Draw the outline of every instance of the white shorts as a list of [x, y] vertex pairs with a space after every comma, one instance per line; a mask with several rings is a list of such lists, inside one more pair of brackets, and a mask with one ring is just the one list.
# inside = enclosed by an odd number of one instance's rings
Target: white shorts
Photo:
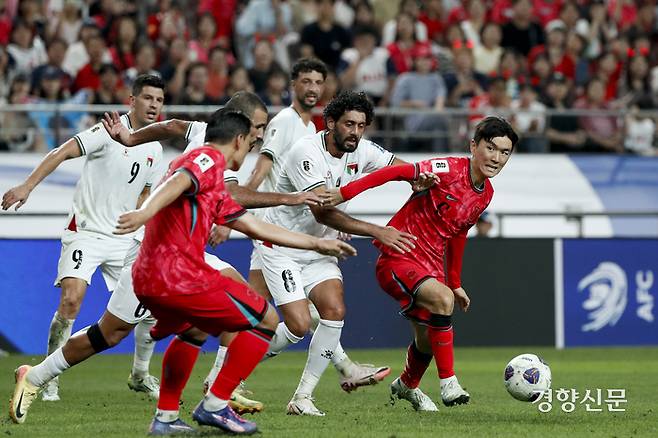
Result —
[[120, 277], [116, 288], [112, 294], [106, 308], [112, 314], [126, 323], [135, 325], [151, 316], [150, 311], [140, 303], [136, 296], [133, 288], [132, 275], [132, 267], [137, 257], [140, 246], [140, 242], [133, 240], [133, 244], [129, 249], [125, 259], [124, 267], [122, 268]]
[[259, 254], [258, 248], [262, 243], [256, 240], [252, 240], [253, 248], [251, 255], [250, 262], [250, 271], [255, 271], [263, 269], [263, 265], [260, 253]]
[[[140, 245], [140, 242], [134, 240], [134, 245], [130, 247], [125, 259], [125, 264], [122, 270], [118, 284], [115, 290], [111, 296], [107, 306], [108, 311], [123, 321], [129, 324], [137, 324], [150, 316], [150, 312], [138, 300], [134, 292], [132, 281], [132, 267], [137, 257]], [[206, 263], [213, 268], [219, 271], [233, 267], [212, 254], [204, 253], [204, 258]]]
[[108, 291], [113, 291], [116, 287], [127, 252], [133, 239], [123, 239], [107, 237], [102, 237], [89, 233], [66, 230], [61, 239], [62, 245], [60, 257], [58, 264], [58, 272], [54, 285], [59, 287], [63, 278], [71, 277], [84, 280], [89, 286], [93, 274], [100, 265]]
[[307, 261], [292, 258], [274, 248], [270, 248], [260, 244], [257, 250], [262, 261], [262, 271], [273, 300], [277, 306], [300, 300], [307, 299], [310, 292], [316, 285], [327, 280], [334, 279], [342, 280], [342, 274], [339, 268], [335, 257], [323, 256]]

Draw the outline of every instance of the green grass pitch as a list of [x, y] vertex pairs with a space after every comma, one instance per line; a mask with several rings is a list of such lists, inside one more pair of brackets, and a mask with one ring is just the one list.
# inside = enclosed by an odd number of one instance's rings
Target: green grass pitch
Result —
[[[248, 386], [266, 406], [264, 413], [246, 417], [257, 421], [263, 435], [282, 437], [340, 437], [344, 436], [407, 437], [515, 437], [658, 437], [658, 348], [578, 349], [559, 351], [547, 348], [526, 347], [522, 348], [457, 348], [456, 353], [456, 369], [461, 382], [472, 395], [470, 405], [447, 408], [441, 405], [439, 413], [415, 413], [404, 400], [389, 406], [388, 385], [400, 371], [404, 360], [404, 350], [361, 350], [349, 352], [355, 360], [392, 366], [393, 372], [384, 383], [348, 394], [339, 389], [336, 372], [329, 368], [316, 392], [317, 406], [328, 414], [323, 418], [285, 416], [285, 406], [294, 390], [305, 361], [305, 354], [298, 352], [289, 352], [260, 365], [249, 380]], [[67, 372], [61, 379], [61, 401], [56, 403], [35, 401], [24, 425], [14, 425], [8, 420], [7, 403], [13, 388], [13, 368], [22, 363], [35, 363], [38, 358], [29, 356], [11, 356], [0, 359], [0, 392], [5, 399], [3, 419], [0, 423], [0, 435], [8, 437], [119, 437], [144, 436], [156, 405], [144, 396], [129, 391], [126, 384], [131, 358], [124, 355], [105, 355], [92, 359]], [[584, 405], [578, 405], [573, 413], [564, 413], [555, 399], [551, 413], [539, 413], [535, 405], [514, 401], [506, 392], [502, 383], [503, 368], [510, 358], [524, 352], [538, 353], [548, 361], [553, 373], [553, 388], [573, 388], [584, 394], [584, 389], [626, 389], [626, 412], [608, 412], [602, 401], [603, 412], [586, 412]], [[204, 354], [199, 359], [184, 395], [182, 418], [192, 424], [190, 412], [200, 399], [202, 381], [214, 358], [214, 354]], [[432, 364], [420, 386], [437, 402], [439, 394], [435, 368]], [[161, 355], [153, 359], [152, 372], [159, 374]], [[214, 430], [203, 427], [201, 435], [214, 435]]]

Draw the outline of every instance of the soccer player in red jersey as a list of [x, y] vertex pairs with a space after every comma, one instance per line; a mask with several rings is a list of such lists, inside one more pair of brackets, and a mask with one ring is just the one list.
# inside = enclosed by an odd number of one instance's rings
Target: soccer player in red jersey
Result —
[[229, 110], [221, 110], [223, 114], [214, 116], [206, 131], [206, 144], [174, 159], [163, 182], [139, 209], [124, 214], [119, 217], [116, 234], [129, 233], [147, 223], [145, 236], [132, 272], [135, 294], [159, 321], [151, 332], [156, 339], [169, 334], [177, 334], [164, 354], [160, 397], [150, 433], [156, 435], [191, 432], [192, 428], [180, 420], [178, 413], [180, 397], [200, 350], [195, 333], [199, 330], [216, 336], [225, 331], [240, 332], [229, 346], [226, 361], [209, 392], [193, 413], [193, 418], [198, 424], [214, 426], [235, 434], [254, 433], [257, 429], [255, 423], [242, 419], [228, 405], [229, 398], [241, 380], [245, 380], [266, 352], [278, 320], [276, 313], [263, 298], [244, 284], [224, 276], [204, 262], [204, 250], [212, 223], [227, 225], [255, 239], [273, 241], [280, 245], [312, 250], [338, 257], [356, 254], [352, 247], [338, 240], [323, 240], [307, 235], [292, 232], [257, 219], [231, 198], [224, 185], [225, 166], [237, 171], [251, 146], [250, 121], [244, 114]]
[[415, 163], [382, 168], [333, 192], [332, 205], [347, 200], [366, 190], [392, 180], [415, 180], [420, 176], [436, 178], [436, 183], [429, 189], [412, 195], [387, 224], [405, 233], [425, 237], [417, 240], [415, 249], [401, 254], [375, 241], [381, 253], [376, 265], [376, 276], [381, 287], [400, 303], [402, 315], [410, 320], [414, 333], [414, 340], [408, 348], [404, 372], [391, 385], [391, 398], [407, 399], [418, 411], [437, 411], [437, 406], [417, 387], [433, 356], [439, 373], [442, 401], [447, 406], [468, 403], [470, 396], [460, 385], [454, 373], [453, 332], [451, 319], [455, 300], [465, 312], [470, 307], [470, 299], [461, 285], [461, 267], [467, 232], [490, 203], [494, 191], [489, 179], [497, 175], [506, 164], [518, 140], [518, 136], [506, 120], [496, 117], [487, 117], [478, 124], [470, 144], [471, 157], [436, 158]]

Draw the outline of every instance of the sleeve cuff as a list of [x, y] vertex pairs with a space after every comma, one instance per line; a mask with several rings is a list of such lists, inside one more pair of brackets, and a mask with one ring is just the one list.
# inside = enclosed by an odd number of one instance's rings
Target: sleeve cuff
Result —
[[174, 173], [181, 172], [183, 172], [187, 174], [191, 179], [194, 186], [194, 188], [190, 191], [184, 193], [185, 195], [190, 196], [194, 196], [198, 193], [199, 189], [199, 183], [197, 177], [188, 169], [184, 167], [182, 167], [175, 170]]

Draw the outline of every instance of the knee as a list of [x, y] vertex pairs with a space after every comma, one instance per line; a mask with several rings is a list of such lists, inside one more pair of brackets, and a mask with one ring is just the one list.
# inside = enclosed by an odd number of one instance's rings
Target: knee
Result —
[[62, 296], [60, 300], [60, 305], [58, 311], [63, 317], [70, 319], [74, 319], [79, 312], [82, 300], [84, 294], [78, 293], [74, 291], [63, 291]]
[[178, 335], [180, 339], [191, 343], [197, 345], [202, 345], [206, 340], [209, 335], [196, 327], [192, 327], [183, 333]]
[[268, 308], [260, 324], [261, 327], [268, 330], [275, 331], [277, 326], [280, 321], [277, 313], [272, 307], [268, 305]]
[[344, 303], [341, 301], [334, 302], [328, 303], [317, 308], [321, 318], [325, 320], [340, 321], [344, 320], [346, 311]]
[[285, 320], [285, 323], [291, 333], [300, 338], [303, 338], [308, 332], [310, 328], [310, 316], [308, 312], [304, 313], [297, 314]]
[[454, 296], [451, 290], [448, 289], [435, 291], [428, 295], [426, 300], [426, 307], [432, 314], [450, 315], [452, 314], [454, 305]]

